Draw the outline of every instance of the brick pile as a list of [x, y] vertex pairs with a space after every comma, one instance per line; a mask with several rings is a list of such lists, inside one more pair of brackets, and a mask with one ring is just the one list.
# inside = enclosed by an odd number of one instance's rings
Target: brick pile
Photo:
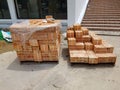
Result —
[[[10, 28], [11, 34], [12, 34], [13, 46], [16, 51], [18, 57], [20, 61], [35, 61], [39, 62], [46, 61], [58, 61], [59, 57], [60, 45], [60, 22], [56, 20], [57, 21], [51, 22], [53, 23], [42, 22], [42, 20], [31, 20], [27, 21], [27, 24], [25, 23], [26, 22], [13, 24]], [[28, 23], [29, 21], [29, 25]], [[39, 29], [40, 27], [40, 31]]]
[[80, 24], [74, 24], [73, 26], [69, 27], [68, 26], [67, 32], [68, 48], [69, 49], [70, 61], [72, 63], [87, 63], [91, 64], [106, 63], [111, 63], [115, 64], [116, 60], [116, 55], [113, 54], [114, 47], [110, 44], [103, 40], [102, 39], [101, 37], [97, 35], [93, 32], [90, 32], [87, 28], [83, 27], [82, 28]]

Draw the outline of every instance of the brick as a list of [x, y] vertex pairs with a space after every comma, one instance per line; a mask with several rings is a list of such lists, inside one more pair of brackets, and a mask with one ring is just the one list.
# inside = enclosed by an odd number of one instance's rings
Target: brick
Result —
[[53, 51], [49, 51], [49, 56], [52, 55], [50, 56], [55, 56], [59, 57], [59, 52], [58, 51], [54, 51], [53, 53]]
[[75, 45], [68, 45], [69, 50], [76, 50], [76, 49]]
[[59, 55], [54, 54], [50, 53], [49, 54], [49, 61], [58, 61], [59, 59]]
[[24, 51], [24, 59], [28, 61], [34, 61], [33, 54], [33, 52], [31, 51]]
[[57, 45], [58, 47], [58, 45], [53, 44], [49, 44], [49, 50], [52, 51], [57, 51], [58, 49]]
[[24, 61], [25, 60], [24, 53], [23, 51], [18, 51], [16, 52], [18, 57], [20, 61]]
[[92, 39], [90, 35], [83, 35], [82, 38], [83, 38], [83, 42], [91, 42]]
[[81, 29], [83, 33], [83, 35], [89, 35], [89, 30], [87, 28], [83, 27], [81, 27]]
[[49, 44], [49, 41], [47, 40], [38, 40], [39, 45], [44, 44]]
[[21, 34], [12, 32], [11, 34], [13, 42], [14, 41], [21, 41]]
[[74, 31], [72, 30], [67, 30], [67, 38], [74, 38]]
[[92, 51], [87, 51], [87, 54], [89, 58], [89, 64], [98, 64], [98, 56]]
[[83, 42], [83, 38], [82, 37], [80, 38], [76, 38], [76, 42]]
[[79, 24], [74, 24], [73, 26], [74, 30], [81, 30], [81, 25]]
[[75, 45], [76, 49], [77, 50], [83, 50], [84, 48], [84, 43], [76, 43], [76, 47]]
[[45, 61], [49, 61], [49, 52], [44, 52], [46, 53], [41, 53], [42, 57], [42, 60]]
[[52, 40], [57, 39], [58, 36], [57, 35], [55, 32], [50, 33], [52, 32], [48, 33], [48, 40]]
[[36, 50], [40, 50], [40, 47], [38, 46], [33, 46], [32, 49], [32, 51]]
[[58, 45], [59, 43], [59, 41], [57, 40], [50, 40], [49, 39], [48, 44], [54, 44]]
[[49, 61], [58, 61], [58, 57], [56, 56], [50, 56], [49, 59]]
[[103, 45], [106, 49], [107, 47], [107, 53], [113, 53], [114, 47], [112, 45], [107, 43], [108, 42], [103, 42]]
[[76, 30], [75, 33], [75, 37], [79, 39], [80, 38], [82, 38], [83, 34], [83, 32], [79, 30]]
[[23, 51], [32, 51], [32, 46], [30, 46], [26, 44], [24, 44], [23, 47]]
[[98, 57], [99, 63], [115, 63], [116, 61], [116, 55], [115, 55], [111, 53], [103, 53], [101, 54], [96, 54]]
[[46, 16], [47, 23], [54, 23], [54, 21], [53, 16], [49, 15]]
[[40, 31], [38, 31], [34, 32], [31, 36], [30, 39], [43, 40], [48, 40], [48, 34]]
[[70, 62], [73, 63], [88, 63], [88, 56], [85, 50], [81, 50], [77, 51], [73, 50], [71, 51], [70, 52]]
[[41, 44], [40, 47], [40, 49], [42, 53], [47, 52], [49, 51], [48, 46], [48, 44]]
[[31, 46], [39, 46], [38, 41], [35, 39], [30, 39], [29, 42]]
[[84, 43], [76, 43], [76, 45], [68, 45], [69, 50], [84, 50]]
[[101, 45], [94, 45], [94, 52], [97, 53], [107, 53], [107, 48], [105, 46]]
[[85, 50], [93, 50], [93, 46], [94, 47], [92, 43], [90, 42], [85, 42]]
[[76, 43], [76, 39], [74, 38], [68, 38], [68, 45], [75, 45]]
[[52, 15], [48, 15], [47, 14], [46, 19], [53, 18], [53, 16]]
[[92, 36], [92, 42], [94, 45], [98, 45], [102, 44], [102, 39], [98, 36]]
[[34, 61], [36, 61], [41, 62], [42, 60], [41, 52], [38, 50], [33, 50], [33, 55]]

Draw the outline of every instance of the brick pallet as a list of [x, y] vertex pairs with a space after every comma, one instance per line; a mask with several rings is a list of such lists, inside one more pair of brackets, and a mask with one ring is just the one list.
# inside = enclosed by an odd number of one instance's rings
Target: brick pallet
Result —
[[90, 64], [107, 63], [111, 63], [115, 64], [116, 60], [116, 55], [113, 54], [114, 47], [106, 42], [107, 41], [102, 40], [102, 38], [94, 33], [95, 32], [90, 32], [87, 28], [83, 27], [82, 28], [80, 24], [74, 24], [73, 26], [69, 27], [68, 26], [67, 33], [68, 47], [69, 51], [70, 61], [72, 63], [86, 63]]
[[39, 20], [39, 19], [37, 20], [33, 20], [25, 21], [21, 23], [17, 23], [12, 25], [10, 28], [11, 34], [12, 34], [13, 46], [16, 51], [18, 57], [20, 61], [34, 61], [38, 62], [47, 61], [58, 61], [59, 57], [60, 45], [60, 22], [56, 20], [53, 23], [53, 21], [50, 23], [42, 21], [44, 20]]

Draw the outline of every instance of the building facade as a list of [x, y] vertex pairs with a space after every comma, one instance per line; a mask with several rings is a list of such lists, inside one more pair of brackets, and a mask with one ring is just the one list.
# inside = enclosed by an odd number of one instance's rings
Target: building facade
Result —
[[68, 26], [76, 22], [81, 23], [81, 21], [84, 15], [88, 1], [89, 0], [0, 0], [0, 28], [4, 27], [8, 27], [13, 23], [28, 19], [38, 19], [45, 18], [46, 15], [54, 15], [52, 16], [56, 19], [60, 19], [64, 25], [68, 25]]

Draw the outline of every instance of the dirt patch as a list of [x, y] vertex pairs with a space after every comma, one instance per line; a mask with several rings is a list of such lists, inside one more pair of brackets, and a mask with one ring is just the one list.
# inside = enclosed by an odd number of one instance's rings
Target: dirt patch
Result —
[[0, 54], [3, 53], [10, 51], [13, 51], [14, 50], [12, 44], [13, 43], [9, 43], [3, 40], [0, 40]]

